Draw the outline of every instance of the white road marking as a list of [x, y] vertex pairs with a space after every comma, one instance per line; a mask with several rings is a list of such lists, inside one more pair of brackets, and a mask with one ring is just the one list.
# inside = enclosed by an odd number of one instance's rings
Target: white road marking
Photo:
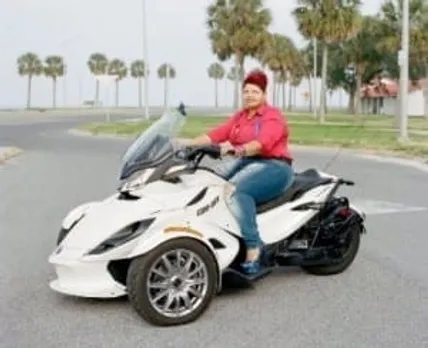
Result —
[[367, 215], [393, 214], [398, 213], [408, 213], [413, 212], [428, 211], [428, 207], [422, 207], [406, 205], [399, 203], [385, 201], [356, 199], [351, 201], [356, 207], [361, 210]]

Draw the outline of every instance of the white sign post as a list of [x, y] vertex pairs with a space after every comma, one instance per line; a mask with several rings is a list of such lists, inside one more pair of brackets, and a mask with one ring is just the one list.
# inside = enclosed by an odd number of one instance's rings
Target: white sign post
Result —
[[95, 79], [100, 82], [100, 85], [106, 87], [105, 94], [106, 92], [106, 103], [105, 107], [106, 117], [106, 122], [110, 122], [109, 101], [109, 94], [111, 85], [115, 83], [119, 76], [115, 75], [101, 74], [103, 75], [95, 75]]

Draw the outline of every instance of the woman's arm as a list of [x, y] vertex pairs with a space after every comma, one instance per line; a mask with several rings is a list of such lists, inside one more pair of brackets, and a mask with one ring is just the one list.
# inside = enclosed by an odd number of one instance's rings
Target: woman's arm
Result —
[[274, 147], [276, 143], [288, 133], [288, 125], [285, 123], [281, 113], [275, 110], [271, 110], [268, 115], [265, 115], [263, 120], [262, 120], [260, 132], [255, 140], [251, 141], [236, 149], [237, 155], [252, 156], [256, 156], [263, 152], [269, 152]]
[[215, 127], [205, 134], [199, 136], [191, 139], [180, 139], [179, 142], [186, 146], [198, 146], [209, 145], [213, 143], [218, 144], [229, 140], [229, 136], [233, 126], [236, 114], [229, 119], [225, 122]]
[[208, 145], [212, 143], [211, 139], [206, 135], [204, 134], [205, 135], [201, 135], [195, 138], [188, 138], [184, 139], [182, 138], [178, 139], [178, 140], [181, 145], [188, 146], [199, 146]]

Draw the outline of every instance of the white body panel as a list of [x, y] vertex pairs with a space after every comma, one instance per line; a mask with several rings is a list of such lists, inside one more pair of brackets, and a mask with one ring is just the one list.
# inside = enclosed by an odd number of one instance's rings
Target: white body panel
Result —
[[[225, 190], [227, 184], [224, 180], [208, 171], [200, 170], [196, 173], [180, 175], [182, 182], [178, 184], [156, 181], [131, 192], [141, 198], [137, 200], [118, 200], [119, 194], [115, 194], [100, 202], [93, 202], [79, 206], [70, 212], [63, 222], [63, 229], [73, 227], [67, 236], [50, 257], [49, 261], [56, 268], [57, 278], [49, 284], [53, 290], [67, 294], [88, 297], [114, 297], [126, 294], [125, 287], [114, 280], [107, 268], [110, 260], [129, 259], [145, 254], [167, 240], [184, 236], [197, 239], [206, 245], [215, 256], [220, 273], [228, 267], [239, 251], [239, 241], [231, 234], [240, 235], [238, 224], [229, 210]], [[301, 211], [292, 211], [291, 208], [307, 202], [323, 202], [335, 184], [329, 184], [312, 189], [298, 199], [261, 214], [257, 218], [262, 240], [267, 244], [273, 243], [286, 239], [312, 218], [317, 212], [313, 210]], [[113, 249], [97, 255], [88, 255], [89, 251], [118, 231], [130, 224], [151, 217], [156, 217], [156, 221], [139, 237]], [[204, 197], [194, 205], [186, 206], [204, 187], [208, 187]], [[214, 249], [208, 239], [214, 238], [226, 247], [222, 249]], [[197, 215], [199, 209], [210, 206], [205, 213]]]

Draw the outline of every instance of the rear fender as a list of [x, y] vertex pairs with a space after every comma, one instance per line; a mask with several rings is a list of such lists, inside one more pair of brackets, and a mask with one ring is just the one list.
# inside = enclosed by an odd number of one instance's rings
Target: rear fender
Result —
[[366, 215], [363, 210], [354, 205], [355, 204], [350, 203], [349, 205], [350, 209], [352, 209], [354, 213], [358, 215], [362, 221], [365, 221], [366, 219]]
[[348, 230], [351, 226], [356, 225], [360, 225], [362, 233], [366, 232], [364, 224], [365, 216], [364, 212], [360, 211], [357, 207], [349, 203], [348, 198], [342, 197], [336, 199], [339, 203], [334, 210], [329, 213], [329, 217], [328, 215], [323, 221], [325, 225], [329, 221], [334, 221], [338, 216], [342, 221], [336, 233], [340, 234]]
[[361, 233], [367, 233], [367, 231], [364, 223], [366, 219], [366, 214], [360, 209], [354, 205], [353, 204], [349, 204], [349, 208], [350, 208], [353, 214], [352, 213], [352, 218], [350, 222], [350, 224], [359, 224], [361, 228]]

